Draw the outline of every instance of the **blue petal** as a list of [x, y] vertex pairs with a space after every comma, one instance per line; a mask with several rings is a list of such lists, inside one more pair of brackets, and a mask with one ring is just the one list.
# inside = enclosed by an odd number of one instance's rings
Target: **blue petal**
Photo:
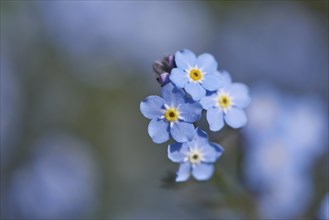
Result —
[[220, 80], [222, 83], [222, 87], [226, 89], [229, 89], [230, 88], [232, 83], [230, 75], [227, 71], [222, 71], [221, 73], [220, 71], [219, 77], [220, 75]]
[[190, 68], [188, 67], [194, 66], [196, 62], [196, 58], [195, 54], [192, 51], [185, 49], [178, 51], [175, 54], [175, 60], [176, 66], [184, 70]]
[[167, 142], [165, 141], [169, 140], [169, 123], [165, 121], [162, 119], [152, 119], [148, 127], [148, 132], [153, 141], [154, 142], [159, 144], [162, 143]]
[[213, 174], [214, 172], [214, 168], [213, 164], [211, 164], [199, 163], [199, 164], [195, 166], [192, 170], [192, 174], [194, 177], [196, 179], [200, 181], [209, 180]]
[[195, 140], [196, 144], [199, 146], [203, 146], [204, 144], [208, 144], [208, 134], [206, 132], [199, 128], [197, 128], [196, 131], [196, 133], [193, 140]]
[[211, 142], [208, 142], [208, 144], [203, 145], [203, 156], [204, 162], [213, 163], [222, 155], [223, 149], [219, 144]]
[[245, 84], [239, 83], [233, 83], [231, 87], [231, 94], [234, 98], [234, 105], [240, 108], [245, 108], [250, 102], [250, 98], [248, 88]]
[[222, 87], [222, 83], [221, 79], [220, 74], [216, 73], [209, 73], [204, 75], [204, 78], [202, 82], [202, 86], [207, 90], [210, 91], [214, 91]]
[[191, 95], [192, 99], [196, 101], [199, 100], [205, 96], [206, 92], [204, 88], [198, 83], [191, 82], [191, 83], [186, 84], [185, 87], [186, 92]]
[[161, 95], [168, 105], [175, 107], [182, 103], [185, 103], [185, 94], [183, 90], [178, 88], [171, 83], [169, 83], [162, 87], [161, 91]]
[[191, 165], [188, 163], [181, 163], [179, 169], [176, 174], [177, 174], [176, 181], [177, 182], [181, 182], [185, 181], [189, 178], [191, 170]]
[[245, 112], [243, 110], [239, 109], [233, 107], [226, 113], [224, 118], [225, 118], [226, 123], [233, 128], [239, 128], [243, 126], [247, 123], [247, 118]]
[[217, 143], [209, 142], [208, 134], [204, 131], [199, 128], [196, 129], [196, 134], [193, 140], [195, 139], [196, 145], [196, 146], [200, 146], [201, 149], [203, 153], [204, 159], [203, 161], [208, 163], [211, 162], [211, 163], [215, 162], [222, 153], [223, 152], [223, 148], [218, 144]]
[[162, 111], [161, 110], [164, 105], [165, 102], [164, 101], [161, 97], [157, 96], [150, 96], [146, 98], [140, 103], [140, 110], [145, 117], [151, 119], [159, 117], [162, 115]]
[[216, 108], [212, 108], [214, 109], [208, 109], [207, 112], [206, 117], [211, 131], [218, 131], [223, 128], [224, 124], [223, 113], [220, 109]]
[[181, 69], [177, 68], [173, 68], [175, 69], [172, 69], [171, 73], [169, 77], [169, 78], [177, 87], [182, 88], [184, 87], [187, 82], [188, 82], [189, 78], [186, 72], [185, 72]]
[[183, 142], [187, 142], [193, 139], [195, 132], [195, 130], [193, 124], [188, 123], [184, 122], [177, 122], [179, 123], [174, 123], [171, 129], [170, 130], [171, 135], [175, 141], [182, 143]]
[[179, 143], [175, 142], [177, 143], [172, 144], [168, 146], [168, 158], [172, 161], [178, 163], [184, 162], [183, 161], [185, 157], [188, 152], [188, 150], [185, 144]]
[[183, 118], [184, 121], [189, 122], [194, 122], [200, 119], [202, 110], [202, 106], [197, 102], [193, 102], [195, 103], [187, 103], [180, 105], [179, 109], [180, 113], [180, 114]]
[[216, 61], [214, 57], [211, 55], [207, 53], [205, 53], [198, 56], [196, 62], [197, 67], [199, 67], [203, 71], [207, 73], [212, 73], [216, 71], [218, 66]]
[[217, 103], [217, 95], [218, 94], [214, 93], [208, 96], [206, 96], [200, 100], [200, 104], [201, 104], [203, 108], [207, 110], [215, 107]]

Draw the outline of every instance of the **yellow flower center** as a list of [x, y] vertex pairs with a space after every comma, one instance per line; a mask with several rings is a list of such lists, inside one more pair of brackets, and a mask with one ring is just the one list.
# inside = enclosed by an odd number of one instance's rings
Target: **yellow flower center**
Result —
[[201, 163], [201, 161], [203, 157], [200, 151], [196, 150], [191, 151], [188, 155], [188, 161], [192, 164], [198, 164], [200, 161]]
[[190, 79], [194, 80], [192, 81], [197, 81], [202, 80], [203, 76], [203, 73], [198, 69], [194, 68], [190, 70], [189, 71], [189, 75]]
[[170, 108], [166, 110], [165, 113], [165, 117], [167, 121], [172, 122], [173, 122], [177, 120], [179, 116], [179, 112], [174, 108]]
[[230, 107], [231, 105], [231, 98], [229, 96], [225, 95], [221, 95], [218, 100], [218, 102], [220, 106], [222, 109], [226, 109]]

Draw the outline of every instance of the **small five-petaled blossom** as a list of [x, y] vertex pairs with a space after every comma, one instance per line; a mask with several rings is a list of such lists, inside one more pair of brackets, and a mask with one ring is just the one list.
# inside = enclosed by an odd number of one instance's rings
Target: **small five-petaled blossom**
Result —
[[186, 49], [175, 52], [175, 61], [177, 68], [172, 69], [169, 79], [179, 88], [184, 88], [187, 93], [191, 96], [193, 100], [199, 100], [206, 95], [206, 91], [214, 91], [221, 87], [221, 84], [218, 72], [217, 71], [217, 63], [213, 56], [209, 54], [205, 53], [200, 55], [201, 56], [196, 57], [194, 53]]
[[145, 117], [151, 119], [148, 128], [148, 132], [150, 136], [155, 143], [164, 143], [171, 137], [178, 142], [185, 142], [189, 141], [193, 138], [195, 131], [194, 125], [192, 123], [200, 119], [201, 115], [202, 107], [199, 103], [186, 98], [184, 91], [176, 87], [170, 82], [161, 88], [161, 97], [157, 96], [150, 96], [143, 100], [140, 105], [140, 110]]
[[246, 115], [243, 109], [250, 103], [250, 99], [247, 86], [241, 83], [232, 83], [229, 75], [226, 71], [220, 74], [221, 82], [223, 83], [223, 87], [201, 99], [200, 102], [203, 108], [207, 110], [206, 117], [210, 127], [210, 130], [217, 131], [224, 127], [224, 120], [231, 128], [239, 128], [245, 125], [247, 121]]
[[168, 146], [168, 155], [169, 159], [176, 163], [180, 163], [180, 167], [177, 173], [176, 181], [179, 182], [186, 181], [189, 177], [191, 173], [193, 177], [197, 180], [201, 181], [210, 179], [214, 172], [214, 168], [213, 163], [222, 155], [223, 149], [219, 144], [213, 143], [208, 141], [208, 134], [197, 127], [194, 138], [189, 142], [172, 144]]

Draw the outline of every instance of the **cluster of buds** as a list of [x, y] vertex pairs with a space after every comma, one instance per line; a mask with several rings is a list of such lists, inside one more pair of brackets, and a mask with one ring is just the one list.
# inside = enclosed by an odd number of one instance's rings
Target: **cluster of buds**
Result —
[[175, 60], [174, 59], [174, 55], [167, 55], [169, 56], [165, 56], [161, 61], [155, 61], [152, 66], [154, 71], [157, 75], [157, 80], [160, 84], [162, 86], [166, 85], [169, 81], [169, 77], [170, 73], [173, 68], [176, 68]]

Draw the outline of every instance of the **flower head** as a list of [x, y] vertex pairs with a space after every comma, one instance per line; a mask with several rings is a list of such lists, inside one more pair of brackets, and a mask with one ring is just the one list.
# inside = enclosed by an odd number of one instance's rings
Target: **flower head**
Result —
[[161, 97], [157, 96], [150, 96], [143, 100], [140, 105], [140, 110], [145, 117], [151, 119], [148, 128], [148, 132], [150, 136], [155, 143], [162, 143], [166, 141], [171, 137], [178, 142], [184, 142], [189, 141], [193, 138], [195, 131], [194, 127], [192, 123], [200, 119], [202, 108], [200, 104], [187, 98], [183, 90], [176, 87], [170, 82], [161, 88]]
[[176, 181], [179, 182], [186, 181], [189, 177], [191, 173], [195, 179], [201, 181], [210, 179], [214, 172], [214, 168], [213, 164], [221, 155], [223, 151], [222, 147], [218, 144], [214, 143], [208, 141], [208, 134], [197, 127], [194, 138], [190, 142], [178, 143], [172, 144], [168, 146], [168, 155], [169, 159], [176, 163], [180, 163], [179, 169], [177, 173]]
[[205, 97], [200, 100], [202, 107], [207, 110], [207, 120], [212, 131], [217, 131], [221, 129], [224, 125], [224, 120], [231, 128], [239, 128], [245, 125], [247, 121], [246, 115], [243, 109], [249, 104], [250, 98], [248, 94], [248, 90], [247, 86], [241, 83], [232, 83], [229, 75], [226, 71], [220, 74], [221, 83], [222, 82], [224, 86], [214, 92], [210, 93]]
[[172, 69], [169, 79], [179, 88], [184, 88], [187, 93], [191, 96], [193, 100], [199, 100], [206, 95], [206, 91], [214, 91], [221, 87], [220, 77], [217, 71], [217, 63], [212, 55], [206, 53], [199, 55], [197, 58], [194, 53], [189, 50], [185, 49], [175, 53], [175, 61], [177, 68]]

